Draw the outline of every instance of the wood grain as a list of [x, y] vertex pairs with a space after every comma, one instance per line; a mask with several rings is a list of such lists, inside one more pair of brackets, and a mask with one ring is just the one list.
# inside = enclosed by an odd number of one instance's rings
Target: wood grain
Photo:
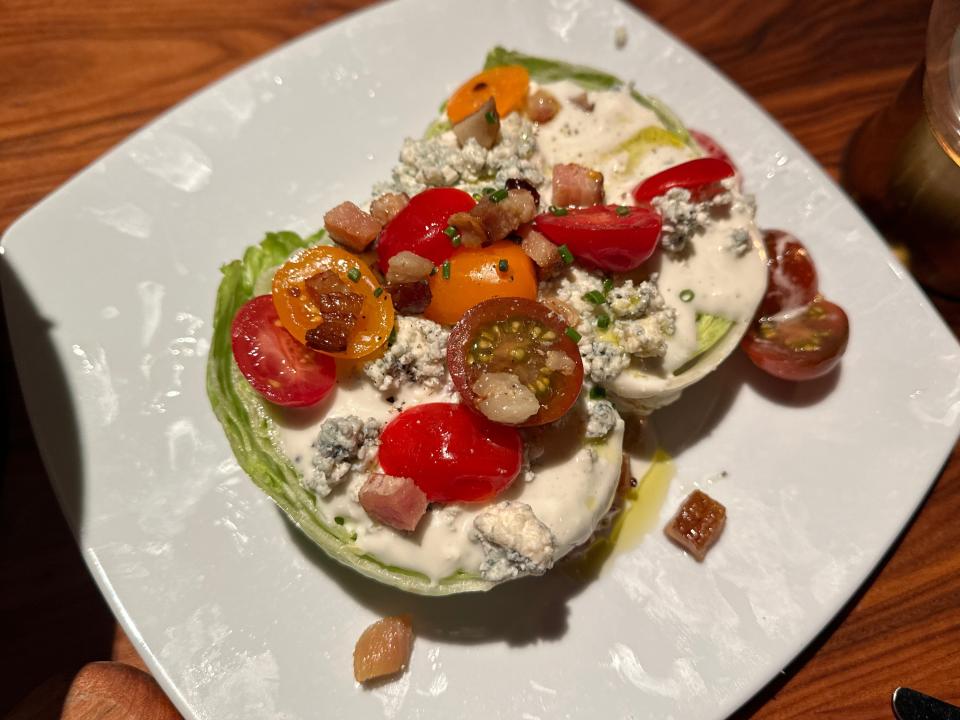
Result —
[[[288, 39], [367, 4], [364, 0], [187, 0], [96, 0], [84, 3], [6, 0], [0, 4], [0, 189], [0, 229], [120, 140], [199, 88]], [[835, 177], [850, 133], [868, 116], [886, 103], [922, 56], [927, 0], [769, 0], [688, 0], [646, 0], [636, 4], [728, 74], [784, 125]], [[960, 704], [960, 524], [960, 452], [955, 450], [928, 501], [881, 569], [820, 639], [737, 717], [773, 720], [819, 717], [858, 719], [890, 717], [889, 692], [898, 684], [907, 684]], [[87, 577], [47, 485], [20, 400], [4, 331], [0, 348], [7, 427], [3, 445], [4, 479], [0, 501], [0, 628], [9, 651], [0, 654], [0, 714], [18, 704], [17, 717], [49, 717], [49, 693], [63, 692], [62, 672], [75, 673], [87, 661], [109, 657], [113, 629], [109, 614]], [[960, 332], [960, 305], [938, 297], [937, 304], [955, 333]]]

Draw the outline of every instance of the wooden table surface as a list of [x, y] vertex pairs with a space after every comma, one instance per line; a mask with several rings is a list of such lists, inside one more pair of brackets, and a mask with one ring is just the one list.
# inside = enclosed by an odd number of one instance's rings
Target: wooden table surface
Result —
[[[367, 4], [364, 0], [94, 0], [87, 2], [2, 0], [0, 16], [0, 230], [99, 155], [185, 96], [282, 42]], [[727, 0], [644, 0], [636, 4], [718, 66], [764, 105], [835, 177], [850, 133], [869, 115], [887, 103], [922, 55], [928, 0]], [[960, 454], [956, 449], [921, 512], [871, 581], [812, 646], [737, 717], [742, 718], [889, 718], [889, 694], [897, 684], [912, 686], [960, 705]], [[0, 520], [0, 713], [15, 718], [56, 718], [68, 683], [85, 662], [110, 658], [113, 620], [85, 570], [52, 495], [25, 416], [4, 329], [0, 341], [6, 428], [2, 446], [3, 478]], [[934, 299], [956, 334], [960, 329], [959, 304]]]

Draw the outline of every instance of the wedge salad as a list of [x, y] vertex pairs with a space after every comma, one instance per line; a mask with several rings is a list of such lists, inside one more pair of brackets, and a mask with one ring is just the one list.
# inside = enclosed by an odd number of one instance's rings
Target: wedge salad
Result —
[[763, 235], [754, 223], [755, 207], [730, 159], [709, 137], [688, 131], [669, 109], [610, 74], [495, 47], [481, 71], [452, 94], [422, 137], [404, 140], [393, 172], [374, 186], [370, 197], [325, 208], [324, 230], [306, 239], [292, 232], [274, 232], [222, 270], [208, 374], [208, 394], [241, 466], [308, 536], [334, 558], [365, 575], [410, 592], [436, 595], [487, 589], [517, 577], [543, 574], [563, 557], [601, 538], [619, 511], [632, 472], [624, 441], [627, 423], [638, 424], [718, 366], [742, 341], [759, 367], [793, 380], [815, 377], [834, 367], [847, 341], [847, 316], [819, 296], [814, 269], [800, 243], [784, 233]]

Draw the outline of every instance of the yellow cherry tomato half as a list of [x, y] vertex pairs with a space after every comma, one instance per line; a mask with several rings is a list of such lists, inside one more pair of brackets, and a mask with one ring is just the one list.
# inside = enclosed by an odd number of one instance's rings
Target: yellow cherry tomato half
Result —
[[448, 102], [446, 109], [448, 117], [452, 123], [456, 124], [481, 108], [490, 97], [494, 97], [497, 113], [501, 118], [514, 111], [520, 110], [526, 99], [529, 86], [529, 73], [523, 66], [509, 65], [494, 68], [484, 71], [471, 78], [453, 93]]
[[429, 278], [432, 299], [423, 316], [444, 325], [453, 325], [472, 307], [488, 299], [499, 297], [518, 297], [534, 300], [537, 296], [537, 274], [532, 260], [515, 244], [509, 241], [501, 241], [482, 248], [459, 248], [449, 259], [449, 273], [442, 269]]
[[298, 340], [306, 345], [306, 333], [324, 322], [323, 316], [311, 300], [304, 281], [324, 271], [334, 271], [349, 291], [362, 296], [362, 304], [357, 324], [351, 329], [347, 337], [347, 346], [344, 351], [324, 353], [334, 357], [351, 359], [368, 355], [386, 342], [394, 326], [394, 310], [389, 294], [382, 290], [377, 279], [365, 262], [355, 255], [338, 247], [316, 246], [297, 253], [278, 270], [273, 279], [272, 296], [281, 324]]

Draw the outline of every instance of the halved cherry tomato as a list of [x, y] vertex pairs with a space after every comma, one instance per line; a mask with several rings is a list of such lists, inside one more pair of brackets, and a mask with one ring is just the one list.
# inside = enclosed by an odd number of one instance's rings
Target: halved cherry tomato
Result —
[[451, 122], [455, 124], [477, 111], [490, 97], [494, 97], [497, 113], [501, 118], [522, 107], [529, 89], [529, 73], [523, 66], [509, 65], [486, 70], [471, 78], [453, 93], [447, 104], [446, 111]]
[[732, 166], [736, 167], [729, 155], [721, 145], [711, 136], [706, 133], [697, 130], [689, 129], [689, 133], [703, 150], [707, 157], [723, 160]]
[[231, 331], [233, 355], [240, 371], [255, 390], [268, 401], [278, 405], [296, 407], [313, 405], [321, 400], [330, 392], [336, 381], [335, 362], [331, 357], [315, 352], [297, 341], [282, 325], [270, 295], [262, 295], [254, 298], [241, 307], [234, 318]]
[[825, 375], [838, 364], [847, 344], [849, 336], [849, 322], [845, 312], [837, 304], [818, 298], [806, 306], [785, 311], [779, 315], [757, 320], [742, 340], [742, 346], [754, 364], [769, 374], [782, 379], [796, 381], [809, 380]]
[[447, 403], [429, 403], [414, 406], [395, 417], [383, 430], [380, 438], [379, 461], [385, 472], [391, 475], [411, 478], [432, 502], [481, 502], [489, 499], [508, 487], [518, 475], [522, 464], [523, 444], [517, 429], [491, 422], [464, 405]]
[[450, 216], [459, 212], [467, 212], [476, 205], [476, 201], [466, 192], [453, 188], [430, 188], [419, 193], [383, 228], [377, 244], [378, 264], [382, 272], [387, 273], [390, 258], [402, 251], [409, 251], [439, 264], [451, 256], [454, 249], [450, 237], [444, 233]]
[[814, 264], [804, 245], [791, 234], [778, 230], [766, 230], [763, 237], [768, 257], [768, 288], [760, 307], [759, 316], [764, 317], [809, 304], [816, 298], [818, 291], [818, 279]]
[[722, 180], [735, 176], [736, 170], [730, 162], [713, 157], [704, 157], [695, 159], [666, 169], [642, 181], [633, 191], [633, 196], [637, 203], [645, 203], [673, 188], [681, 188], [690, 191], [693, 200], [698, 201], [707, 199], [719, 189], [718, 183]]
[[583, 381], [583, 365], [577, 345], [566, 333], [567, 325], [561, 317], [544, 305], [533, 300], [518, 298], [494, 298], [472, 307], [452, 329], [447, 347], [447, 363], [452, 380], [464, 401], [479, 410], [479, 397], [473, 389], [474, 383], [485, 373], [512, 373], [537, 396], [541, 410], [519, 425], [526, 426], [540, 425], [556, 420], [568, 411], [578, 397]]
[[272, 297], [282, 325], [301, 343], [306, 343], [306, 332], [321, 325], [324, 317], [313, 303], [305, 286], [305, 281], [323, 271], [334, 271], [351, 292], [359, 294], [363, 299], [358, 322], [348, 335], [346, 351], [326, 353], [339, 358], [356, 358], [368, 355], [386, 342], [394, 325], [394, 310], [388, 292], [375, 294], [380, 284], [367, 264], [355, 255], [339, 247], [315, 246], [297, 253], [278, 270], [273, 280]]
[[535, 219], [536, 228], [556, 245], [566, 245], [576, 259], [594, 267], [617, 272], [626, 272], [639, 266], [651, 256], [656, 248], [661, 229], [661, 216], [647, 204], [636, 206], [599, 205], [583, 208], [569, 208], [559, 215], [552, 212], [543, 213]]
[[536, 270], [532, 261], [520, 247], [509, 241], [501, 241], [482, 248], [458, 248], [449, 259], [449, 273], [442, 269], [429, 278], [432, 299], [423, 316], [445, 325], [453, 325], [473, 306], [494, 297], [517, 297], [535, 299], [538, 291]]

